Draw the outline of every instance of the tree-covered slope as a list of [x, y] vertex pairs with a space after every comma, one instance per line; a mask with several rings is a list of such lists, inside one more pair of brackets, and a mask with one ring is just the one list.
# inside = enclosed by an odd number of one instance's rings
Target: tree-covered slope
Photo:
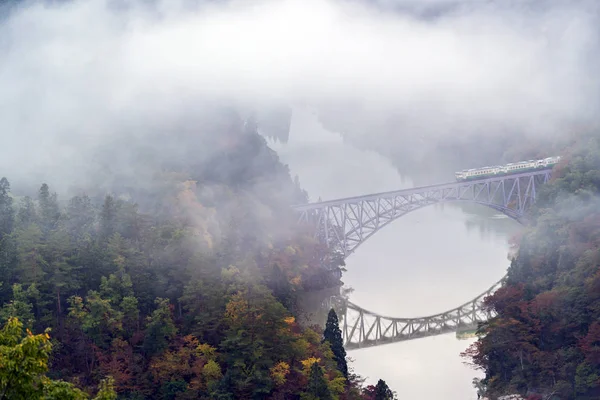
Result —
[[[298, 295], [339, 283], [328, 270], [340, 268], [342, 260], [316, 242], [297, 225], [289, 204], [305, 201], [307, 197], [254, 128], [232, 113], [219, 115], [209, 128], [181, 133], [163, 132], [121, 136], [97, 148], [87, 171], [88, 179], [71, 186], [72, 197], [54, 193], [49, 185], [42, 184], [37, 192], [12, 193], [8, 178], [0, 182], [0, 327], [15, 318], [33, 333], [51, 328], [50, 378], [72, 382], [92, 395], [105, 377], [111, 377], [120, 399], [314, 399], [321, 392], [333, 399], [365, 398], [356, 376], [347, 372], [340, 336], [323, 337], [322, 328], [300, 327]], [[0, 394], [3, 389], [3, 359], [0, 354]], [[30, 398], [52, 399], [37, 394]], [[34, 384], [35, 394], [44, 390]]]
[[468, 350], [466, 355], [487, 374], [484, 381], [490, 396], [517, 392], [541, 399], [596, 399], [600, 397], [600, 144], [597, 133], [581, 135], [566, 152], [564, 162], [555, 168], [553, 181], [544, 187], [539, 196], [533, 216], [533, 225], [521, 236], [519, 253], [509, 269], [506, 285], [485, 301], [498, 315], [482, 328], [483, 337]]

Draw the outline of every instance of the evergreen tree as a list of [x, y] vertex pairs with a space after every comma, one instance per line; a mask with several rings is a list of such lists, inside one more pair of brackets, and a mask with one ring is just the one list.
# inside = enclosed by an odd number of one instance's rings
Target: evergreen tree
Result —
[[0, 310], [0, 322], [4, 323], [12, 317], [17, 318], [21, 321], [25, 327], [31, 329], [35, 321], [34, 315], [32, 311], [33, 310], [33, 306], [30, 301], [33, 293], [37, 292], [35, 285], [31, 285], [29, 289], [24, 290], [21, 284], [15, 284], [12, 286], [13, 298], [10, 302], [5, 303]]
[[0, 180], [0, 242], [4, 237], [12, 232], [14, 223], [14, 210], [12, 206], [13, 200], [10, 194], [10, 185], [7, 179], [3, 177]]
[[388, 386], [384, 380], [380, 379], [379, 379], [375, 388], [375, 400], [394, 400], [395, 396], [391, 389]]
[[32, 199], [28, 195], [21, 200], [19, 210], [17, 216], [18, 223], [21, 227], [25, 227], [30, 224], [37, 222], [37, 214], [35, 205]]
[[[10, 236], [13, 230], [15, 218], [14, 211], [12, 206], [13, 200], [10, 194], [10, 184], [5, 177], [0, 180], [0, 278], [6, 283], [11, 282], [17, 261], [16, 254], [16, 248], [14, 238]], [[6, 299], [10, 286], [5, 284], [3, 288], [0, 283], [0, 299]]]
[[116, 230], [117, 219], [117, 215], [118, 207], [116, 202], [112, 196], [107, 195], [104, 202], [100, 216], [100, 230], [102, 237], [106, 238], [111, 236]]
[[168, 346], [169, 342], [177, 334], [177, 329], [173, 321], [170, 304], [168, 299], [158, 298], [154, 301], [157, 307], [152, 313], [151, 316], [147, 318], [148, 322], [145, 339], [142, 347], [147, 354], [155, 354], [161, 352]]
[[94, 210], [91, 200], [88, 196], [75, 196], [70, 201], [67, 208], [68, 218], [67, 226], [70, 233], [77, 239], [83, 239], [87, 235], [91, 235], [93, 231], [95, 219]]
[[279, 266], [275, 264], [272, 268], [271, 272], [269, 275], [267, 283], [268, 287], [272, 290], [274, 297], [282, 303], [286, 308], [290, 309], [293, 303], [293, 290], [291, 285], [288, 280], [287, 276], [285, 275]]
[[38, 198], [40, 210], [40, 227], [44, 233], [47, 233], [55, 228], [60, 216], [60, 213], [56, 193], [51, 194], [48, 185], [44, 183], [41, 187], [38, 194]]
[[303, 400], [333, 400], [333, 397], [329, 388], [325, 377], [322, 369], [317, 362], [314, 362], [311, 367], [308, 380], [307, 389], [305, 393], [302, 397]]
[[346, 358], [346, 352], [343, 344], [342, 333], [339, 324], [337, 315], [332, 308], [329, 312], [324, 333], [324, 337], [323, 341], [329, 342], [338, 366], [339, 371], [343, 374], [345, 378], [348, 378], [348, 368]]

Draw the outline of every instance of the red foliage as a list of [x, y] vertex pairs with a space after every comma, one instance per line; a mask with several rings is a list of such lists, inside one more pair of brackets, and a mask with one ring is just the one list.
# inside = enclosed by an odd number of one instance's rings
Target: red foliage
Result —
[[133, 385], [133, 376], [134, 374], [132, 370], [135, 363], [134, 358], [133, 349], [130, 344], [123, 340], [119, 339], [113, 340], [109, 354], [98, 353], [100, 371], [101, 370], [104, 376], [112, 376], [115, 381], [115, 387], [118, 392], [136, 389]]
[[600, 365], [600, 323], [594, 322], [589, 328], [587, 335], [579, 340], [579, 346], [583, 352], [587, 360], [591, 363], [595, 365]]
[[549, 291], [538, 294], [530, 303], [529, 306], [529, 311], [535, 314], [546, 313], [551, 313], [554, 308], [557, 304], [560, 299], [560, 295], [558, 291]]
[[483, 349], [484, 343], [481, 341], [476, 341], [469, 346], [465, 351], [460, 354], [461, 358], [465, 359], [463, 363], [475, 369], [479, 369], [483, 370], [486, 365], [485, 361], [485, 357]]
[[376, 391], [376, 387], [373, 385], [368, 385], [367, 387], [363, 389], [363, 398], [366, 400], [375, 400]]
[[[485, 298], [484, 304], [499, 313], [507, 313], [511, 308], [514, 309], [516, 305], [520, 309], [520, 307], [524, 293], [523, 285], [511, 285], [502, 287], [499, 289], [492, 295]], [[514, 312], [507, 314], [514, 315]]]

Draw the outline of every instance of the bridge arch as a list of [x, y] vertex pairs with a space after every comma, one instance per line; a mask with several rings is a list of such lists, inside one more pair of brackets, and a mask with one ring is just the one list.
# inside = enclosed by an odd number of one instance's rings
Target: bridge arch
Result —
[[[299, 223], [313, 223], [315, 236], [341, 251], [345, 259], [371, 236], [399, 218], [413, 211], [435, 204], [450, 202], [465, 202], [483, 205], [501, 212], [520, 223], [524, 223], [526, 211], [535, 203], [539, 185], [546, 183], [550, 179], [551, 170], [547, 169], [524, 173], [465, 182], [457, 182], [315, 203], [294, 207], [299, 213]], [[455, 308], [441, 313], [423, 317], [409, 318], [386, 317], [367, 310], [348, 301], [343, 302], [341, 311], [343, 323], [342, 329], [345, 347], [350, 350], [448, 333], [463, 329], [467, 330], [476, 329], [479, 323], [487, 320], [492, 316], [492, 312], [483, 307], [484, 299], [501, 286], [504, 278], [473, 299]]]
[[539, 185], [546, 183], [550, 178], [551, 170], [545, 169], [518, 174], [502, 176], [466, 182], [456, 182], [341, 199], [301, 205], [293, 207], [299, 214], [299, 222], [309, 224], [313, 228], [314, 235], [331, 247], [338, 249], [346, 259], [360, 245], [391, 222], [415, 210], [434, 204], [449, 202], [466, 202], [478, 204], [497, 210], [520, 222], [529, 208], [535, 203]]
[[[487, 204], [482, 202], [456, 199], [447, 199], [435, 202], [419, 205], [401, 214], [394, 216], [394, 218], [384, 221], [378, 228], [370, 231], [358, 242], [345, 254], [345, 259], [353, 253], [372, 236], [386, 227], [398, 219], [408, 214], [426, 207], [438, 204], [455, 203], [465, 203], [482, 205], [482, 206], [493, 209], [505, 215], [521, 224], [523, 223], [524, 216], [518, 214], [509, 208], [497, 206], [492, 204]], [[347, 233], [349, 237], [357, 231], [353, 230]], [[377, 221], [371, 220], [367, 223], [374, 223]]]

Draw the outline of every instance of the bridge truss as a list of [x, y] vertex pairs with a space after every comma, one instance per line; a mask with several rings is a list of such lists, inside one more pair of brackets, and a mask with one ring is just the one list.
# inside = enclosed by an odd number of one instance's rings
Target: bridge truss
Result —
[[[299, 223], [313, 225], [316, 238], [341, 251], [345, 259], [375, 233], [396, 219], [408, 213], [433, 204], [448, 202], [469, 202], [483, 205], [501, 212], [521, 223], [524, 222], [526, 212], [535, 202], [539, 186], [549, 181], [552, 172], [549, 168], [535, 171], [463, 182], [457, 182], [374, 194], [295, 206], [295, 210], [299, 213]], [[342, 316], [342, 331], [346, 349], [351, 350], [454, 332], [461, 330], [467, 331], [477, 329], [479, 324], [494, 316], [492, 311], [484, 307], [484, 300], [504, 283], [504, 278], [472, 300], [456, 308], [436, 315], [414, 318], [396, 318], [383, 316], [365, 309], [348, 301], [337, 302], [338, 313]]]
[[342, 316], [342, 331], [345, 349], [350, 350], [375, 346], [443, 334], [463, 330], [467, 331], [477, 329], [479, 323], [485, 321], [494, 316], [493, 312], [485, 308], [483, 304], [486, 297], [490, 295], [502, 285], [504, 278], [472, 300], [454, 309], [438, 314], [424, 317], [408, 318], [397, 318], [382, 316], [358, 306], [348, 301], [342, 303], [343, 310], [339, 310]]
[[464, 182], [458, 182], [407, 189], [295, 206], [295, 210], [299, 213], [299, 223], [313, 225], [317, 236], [331, 247], [339, 249], [346, 258], [375, 233], [396, 219], [408, 213], [433, 204], [448, 202], [467, 202], [479, 204], [495, 209], [520, 222], [524, 217], [526, 212], [535, 202], [539, 185], [547, 182], [552, 174], [550, 169], [535, 171]]

